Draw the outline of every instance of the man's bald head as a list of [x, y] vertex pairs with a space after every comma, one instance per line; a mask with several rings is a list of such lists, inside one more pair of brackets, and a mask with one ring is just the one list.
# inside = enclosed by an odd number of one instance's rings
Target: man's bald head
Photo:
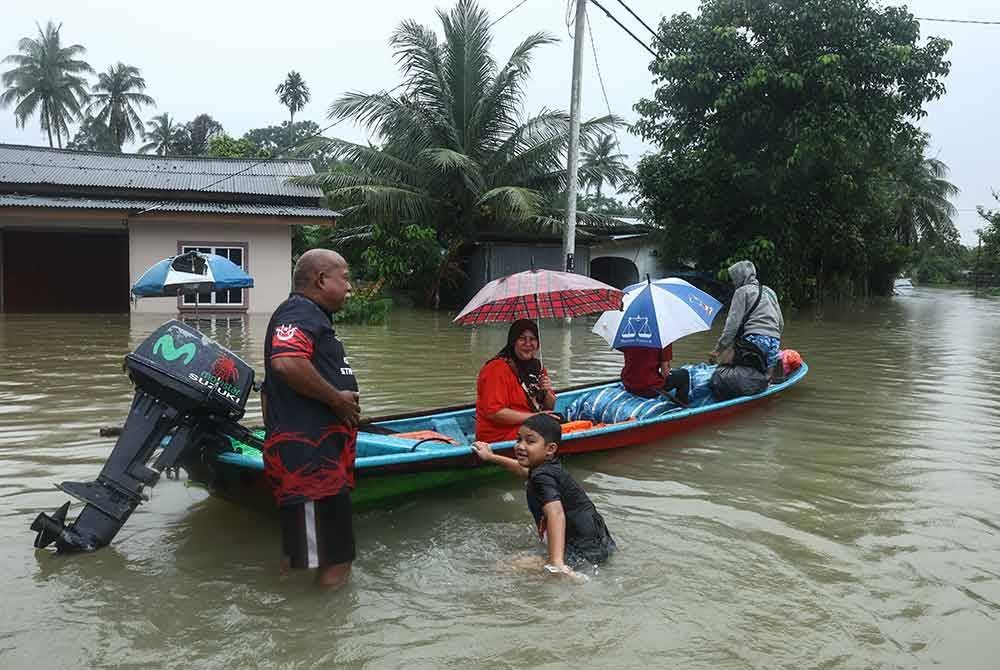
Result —
[[294, 290], [300, 292], [306, 289], [316, 278], [320, 272], [330, 274], [346, 266], [346, 261], [339, 253], [326, 249], [312, 249], [302, 254], [296, 263], [293, 272], [293, 282]]

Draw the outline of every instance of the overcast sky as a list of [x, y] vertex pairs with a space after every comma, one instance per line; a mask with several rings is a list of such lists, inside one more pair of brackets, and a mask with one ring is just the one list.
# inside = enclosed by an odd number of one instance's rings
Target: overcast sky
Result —
[[[312, 90], [312, 102], [297, 116], [324, 124], [329, 103], [346, 90], [373, 91], [394, 86], [401, 79], [386, 42], [393, 30], [404, 17], [440, 29], [433, 10], [450, 7], [450, 0], [431, 0], [282, 3], [175, 0], [163, 6], [115, 0], [48, 0], [40, 4], [0, 2], [0, 56], [15, 52], [18, 38], [36, 35], [35, 23], [52, 19], [63, 24], [63, 43], [79, 43], [87, 48], [86, 58], [99, 72], [118, 60], [140, 67], [158, 107], [144, 111], [145, 118], [164, 111], [185, 122], [201, 112], [209, 113], [237, 138], [250, 128], [280, 123], [288, 115], [272, 91], [291, 68], [301, 72]], [[1000, 98], [997, 76], [1000, 71], [1000, 26], [924, 22], [922, 34], [944, 36], [954, 43], [949, 55], [952, 65], [945, 98], [931, 104], [921, 125], [931, 133], [933, 150], [951, 169], [951, 180], [963, 190], [954, 203], [961, 210], [956, 222], [966, 244], [974, 244], [981, 221], [974, 211], [977, 205], [995, 206], [990, 189], [1000, 189], [1000, 125], [996, 121]], [[544, 107], [568, 109], [572, 43], [565, 24], [566, 0], [529, 0], [495, 26], [494, 55], [504, 61], [512, 48], [531, 31], [546, 30], [561, 38], [561, 43], [539, 51], [525, 101], [528, 112]], [[636, 117], [631, 105], [652, 92], [647, 53], [593, 6], [590, 15], [600, 65], [612, 111], [631, 121]], [[995, 0], [917, 0], [907, 3], [916, 16], [961, 19], [1000, 20], [1000, 7]], [[628, 4], [651, 25], [665, 15], [697, 9], [697, 0], [632, 0]], [[584, 67], [583, 109], [584, 117], [607, 113], [588, 42]], [[25, 129], [17, 129], [10, 109], [0, 110], [0, 143], [47, 144], [34, 119]], [[650, 148], [637, 138], [621, 132], [621, 144], [633, 162]], [[517, 0], [481, 0], [495, 18], [517, 4]], [[342, 125], [335, 134], [354, 140], [364, 137], [358, 130]], [[629, 17], [615, 1], [601, 3], [623, 19]], [[641, 35], [642, 27], [630, 20], [627, 24]]]

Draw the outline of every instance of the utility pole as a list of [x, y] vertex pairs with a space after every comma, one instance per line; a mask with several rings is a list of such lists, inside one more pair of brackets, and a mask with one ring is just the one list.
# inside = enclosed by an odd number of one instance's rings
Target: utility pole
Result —
[[586, 0], [576, 0], [574, 47], [571, 87], [570, 116], [570, 134], [568, 147], [566, 220], [563, 233], [563, 254], [566, 272], [575, 272], [575, 237], [579, 147], [582, 56], [586, 15]]

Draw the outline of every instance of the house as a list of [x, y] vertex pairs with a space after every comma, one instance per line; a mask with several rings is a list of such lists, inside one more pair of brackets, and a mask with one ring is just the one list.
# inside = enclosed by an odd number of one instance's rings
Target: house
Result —
[[[648, 276], [654, 279], [663, 276], [658, 261], [658, 251], [650, 236], [653, 229], [636, 219], [617, 218], [617, 225], [606, 227], [577, 226], [575, 270], [620, 289]], [[556, 233], [548, 234], [503, 232], [481, 234], [469, 261], [466, 291], [469, 297], [493, 279], [534, 267], [558, 270], [564, 269], [561, 234]]]
[[145, 312], [172, 313], [194, 309], [194, 296], [130, 300], [130, 286], [156, 261], [194, 248], [226, 256], [254, 276], [255, 288], [204, 294], [199, 300], [201, 311], [234, 313], [271, 312], [290, 292], [292, 226], [307, 224], [334, 224], [335, 213], [321, 205], [321, 189], [291, 184], [288, 178], [314, 174], [308, 160], [268, 160], [111, 154], [0, 144], [0, 312], [17, 313], [58, 312], [93, 313]]

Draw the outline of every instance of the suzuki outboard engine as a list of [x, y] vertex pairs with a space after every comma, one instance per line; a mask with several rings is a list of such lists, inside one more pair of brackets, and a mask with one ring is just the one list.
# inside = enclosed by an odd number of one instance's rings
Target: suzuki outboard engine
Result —
[[[227, 435], [246, 441], [257, 442], [246, 428], [236, 423], [244, 414], [246, 401], [253, 386], [254, 370], [238, 357], [195, 329], [175, 320], [161, 326], [125, 358], [125, 367], [136, 388], [130, 412], [113, 450], [96, 480], [91, 482], [64, 482], [57, 487], [87, 504], [72, 524], [64, 525], [69, 501], [51, 516], [41, 513], [30, 526], [37, 534], [34, 547], [43, 548], [54, 542], [59, 552], [92, 551], [110, 543], [143, 498], [143, 488], [155, 485], [164, 470], [197, 455], [204, 445], [214, 444]], [[151, 468], [147, 463], [162, 448]]]

